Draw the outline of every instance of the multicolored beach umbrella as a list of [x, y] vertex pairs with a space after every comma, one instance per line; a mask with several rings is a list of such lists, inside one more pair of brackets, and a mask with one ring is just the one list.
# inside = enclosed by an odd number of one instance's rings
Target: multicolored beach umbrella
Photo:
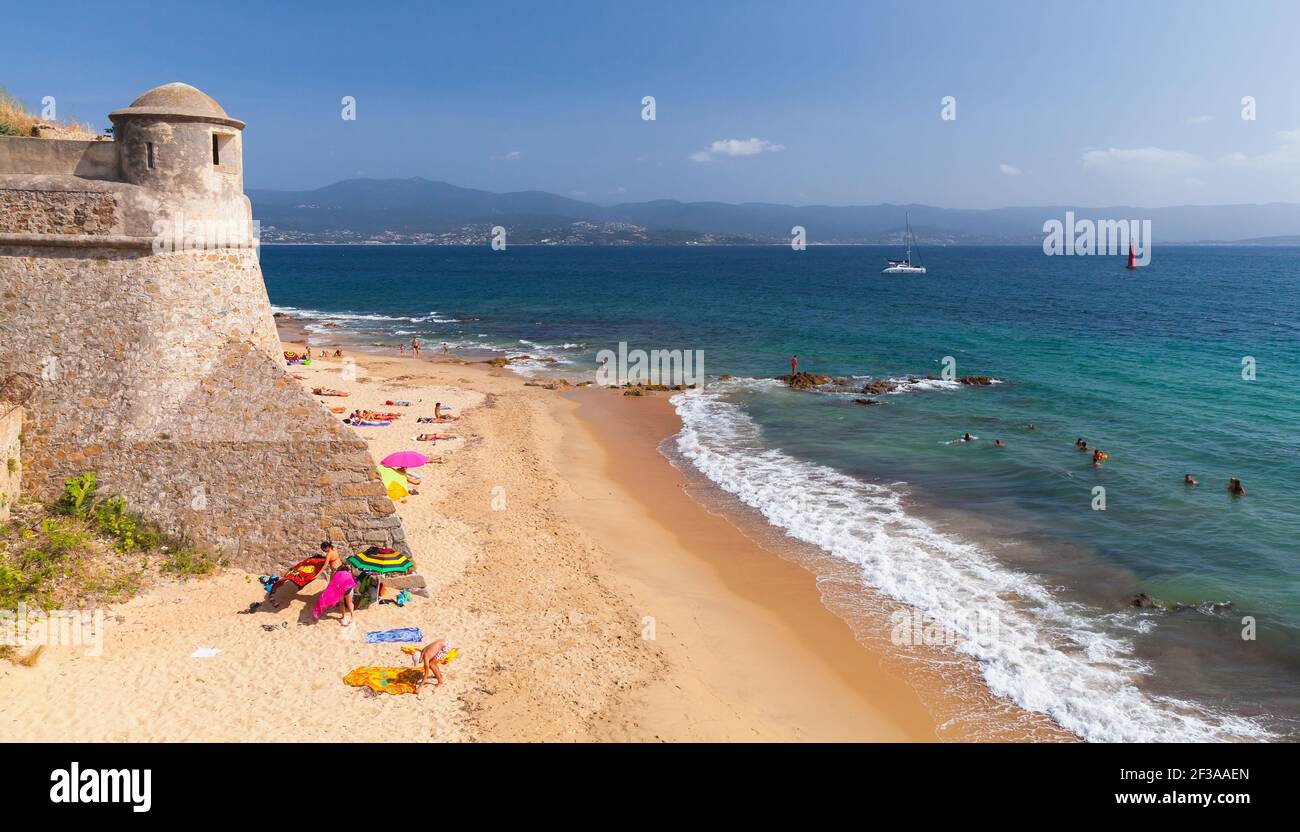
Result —
[[382, 574], [403, 573], [409, 572], [414, 566], [413, 562], [406, 556], [394, 550], [384, 547], [372, 546], [363, 552], [347, 557], [347, 563], [363, 571]]

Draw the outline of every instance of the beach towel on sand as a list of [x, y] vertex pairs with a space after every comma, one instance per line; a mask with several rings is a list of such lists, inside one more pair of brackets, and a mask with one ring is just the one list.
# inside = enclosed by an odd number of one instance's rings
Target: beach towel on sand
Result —
[[423, 641], [422, 629], [413, 627], [397, 628], [379, 631], [370, 631], [365, 638], [365, 642], [370, 643], [409, 642], [419, 642]]
[[326, 612], [332, 609], [341, 601], [347, 593], [352, 591], [356, 585], [356, 581], [350, 572], [346, 570], [340, 570], [335, 573], [326, 589], [317, 600], [313, 612], [313, 616], [318, 619]]
[[272, 581], [264, 577], [263, 582], [266, 587], [268, 595], [277, 591], [285, 582], [290, 582], [300, 588], [304, 587], [318, 576], [325, 563], [325, 557], [313, 556], [301, 561], [276, 579]]
[[364, 666], [353, 669], [342, 680], [350, 686], [367, 687], [374, 691], [396, 695], [416, 692], [423, 676], [422, 670], [413, 668]]

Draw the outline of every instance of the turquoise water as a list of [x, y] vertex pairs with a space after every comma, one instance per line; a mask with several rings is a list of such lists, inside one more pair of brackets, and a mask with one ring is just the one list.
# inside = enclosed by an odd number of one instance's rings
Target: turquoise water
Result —
[[[963, 631], [961, 604], [997, 608], [1008, 630], [993, 643], [968, 643], [995, 693], [1050, 714], [1079, 735], [1097, 739], [1292, 737], [1300, 717], [1300, 487], [1300, 255], [1300, 248], [1158, 247], [1148, 268], [1127, 272], [1120, 257], [1046, 257], [1039, 248], [952, 247], [926, 250], [927, 277], [881, 276], [886, 249], [874, 247], [601, 248], [263, 247], [262, 263], [273, 305], [309, 319], [326, 341], [338, 333], [372, 344], [393, 344], [419, 333], [428, 348], [446, 340], [458, 351], [526, 353], [557, 359], [535, 370], [590, 374], [600, 348], [699, 349], [709, 376], [736, 376], [676, 400], [687, 426], [678, 448], [700, 471], [788, 533], [861, 567], [863, 580]], [[786, 372], [795, 352], [803, 370], [856, 380], [937, 376], [950, 356], [959, 375], [986, 374], [1001, 382], [985, 388], [933, 382], [905, 385], [873, 407], [853, 403], [854, 394], [792, 391], [762, 379]], [[1134, 610], [1128, 602], [1140, 590], [1181, 610]], [[1072, 445], [1078, 436], [1111, 455], [1100, 469]], [[1249, 494], [1233, 500], [1225, 488], [1229, 476], [1241, 478]], [[1093, 510], [1096, 486], [1105, 488], [1105, 511]], [[1242, 378], [1245, 357], [1254, 357], [1255, 380]], [[1185, 472], [1201, 481], [1195, 489], [1181, 484]], [[1250, 617], [1258, 637], [1241, 638]], [[950, 443], [967, 431], [978, 441]]]

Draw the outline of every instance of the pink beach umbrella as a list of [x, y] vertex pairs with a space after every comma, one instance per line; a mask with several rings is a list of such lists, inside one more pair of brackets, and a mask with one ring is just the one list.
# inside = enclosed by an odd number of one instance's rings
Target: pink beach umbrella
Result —
[[425, 465], [428, 461], [428, 457], [418, 452], [408, 450], [393, 453], [385, 457], [381, 462], [382, 465], [392, 468], [416, 468]]

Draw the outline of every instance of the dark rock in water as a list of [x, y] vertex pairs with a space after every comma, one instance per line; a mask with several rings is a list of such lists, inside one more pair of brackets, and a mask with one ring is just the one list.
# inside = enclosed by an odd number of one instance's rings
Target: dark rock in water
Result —
[[872, 399], [867, 399], [859, 398], [853, 400], [853, 403], [860, 405], [877, 405], [882, 403], [878, 400]]
[[833, 380], [833, 383], [837, 386], [847, 386], [849, 382], [847, 378], [843, 377], [838, 377]]
[[281, 312], [273, 313], [273, 318], [286, 318], [291, 317], [287, 313]]
[[1141, 608], [1155, 608], [1167, 612], [1180, 612], [1188, 610], [1194, 610], [1209, 615], [1213, 615], [1230, 610], [1232, 606], [1232, 602], [1208, 602], [1197, 605], [1192, 605], [1176, 602], [1172, 603], [1151, 597], [1144, 591], [1134, 596], [1131, 601], [1131, 606]]
[[792, 374], [781, 375], [776, 378], [794, 389], [812, 389], [830, 382], [831, 380], [829, 376], [819, 375], [814, 375], [803, 371]]
[[994, 380], [992, 377], [983, 375], [971, 375], [969, 376], [963, 376], [958, 379], [961, 384], [968, 385], [976, 385], [985, 386], [993, 384]]
[[730, 374], [722, 374], [719, 378], [720, 381], [727, 381], [732, 379], [734, 377]]
[[880, 395], [891, 392], [898, 387], [897, 383], [883, 379], [878, 379], [867, 384], [862, 388], [861, 392], [872, 395]]

